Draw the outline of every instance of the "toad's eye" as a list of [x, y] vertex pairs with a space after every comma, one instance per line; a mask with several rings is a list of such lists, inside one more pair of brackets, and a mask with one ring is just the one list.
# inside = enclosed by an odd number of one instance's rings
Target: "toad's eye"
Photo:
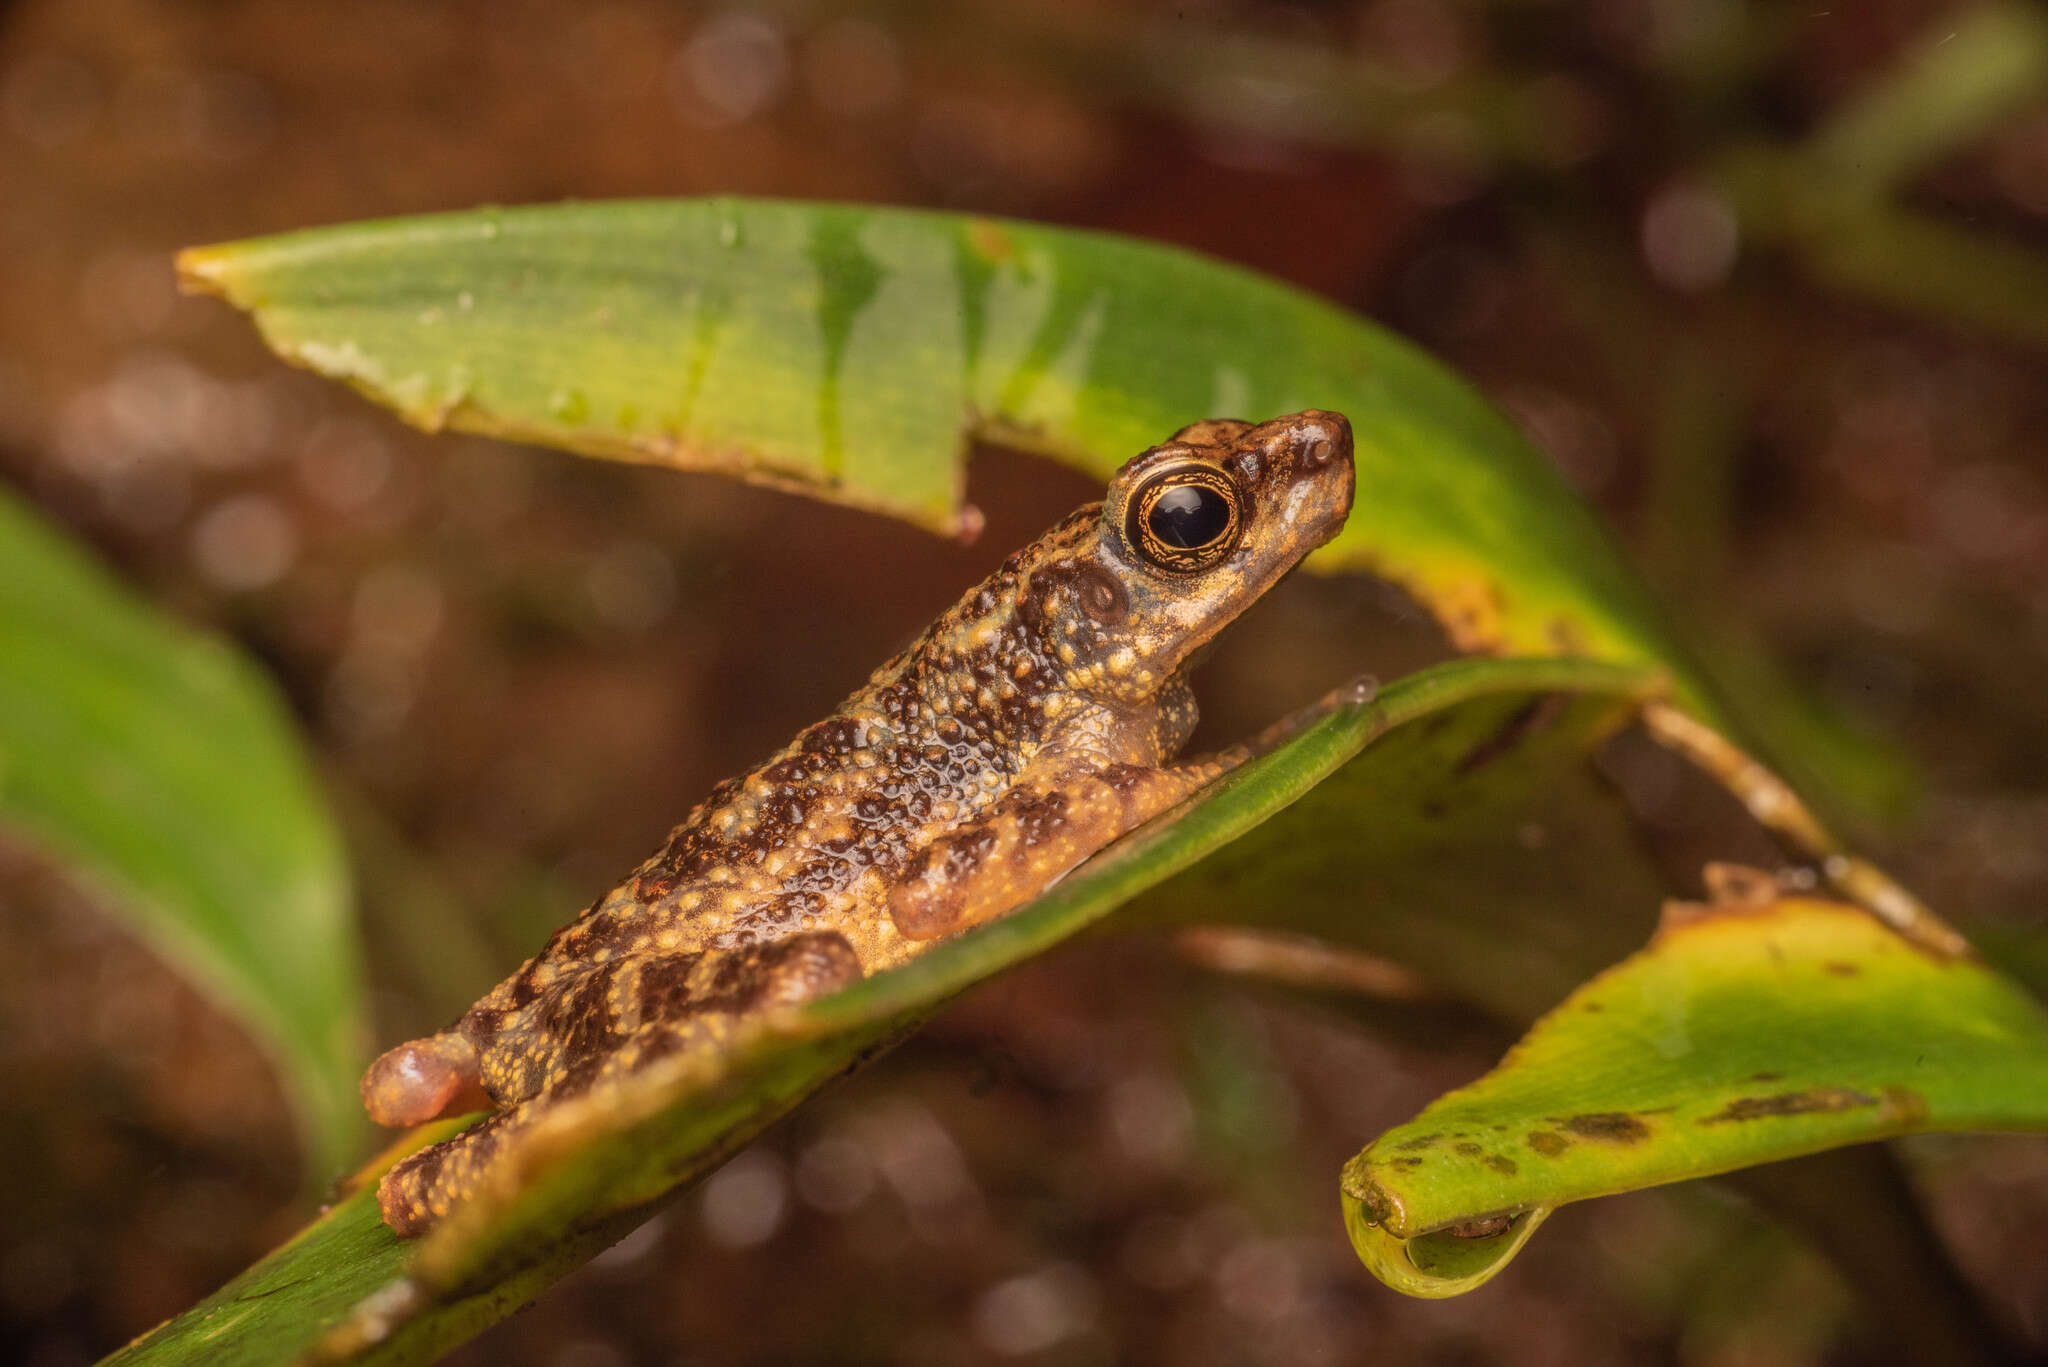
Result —
[[1227, 557], [1237, 544], [1241, 528], [1240, 491], [1225, 472], [1208, 466], [1187, 466], [1160, 472], [1137, 491], [1128, 504], [1125, 531], [1127, 545], [1148, 564], [1167, 573], [1186, 574], [1204, 571]]

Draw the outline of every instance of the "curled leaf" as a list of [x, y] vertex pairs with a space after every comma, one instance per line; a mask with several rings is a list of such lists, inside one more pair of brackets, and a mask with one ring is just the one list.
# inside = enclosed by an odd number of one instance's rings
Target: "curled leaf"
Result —
[[[416, 1243], [401, 1243], [380, 1222], [367, 1185], [234, 1283], [117, 1356], [121, 1364], [199, 1361], [250, 1364], [305, 1361], [394, 1364], [423, 1362], [473, 1334], [624, 1233], [681, 1183], [708, 1170], [818, 1087], [891, 1044], [956, 994], [1108, 917], [1121, 904], [1287, 812], [1318, 785], [1399, 737], [1421, 735], [1440, 716], [1454, 719], [1437, 734], [1462, 734], [1466, 713], [1485, 720], [1552, 695], [1613, 704], [1640, 693], [1652, 680], [1641, 672], [1567, 659], [1459, 661], [1404, 679], [1371, 699], [1337, 707], [1176, 810], [1102, 853], [1028, 907], [792, 1014], [754, 1022], [724, 1059], [677, 1058], [603, 1094], [602, 1104], [564, 1106], [535, 1144], [518, 1152], [500, 1182]], [[1396, 812], [1411, 799], [1397, 789], [1383, 794], [1383, 808]]]
[[420, 427], [461, 429], [603, 456], [727, 474], [887, 513], [946, 534], [971, 532], [976, 518], [961, 505], [966, 440], [981, 435], [1050, 455], [1098, 478], [1183, 424], [1214, 416], [1264, 417], [1314, 406], [1344, 411], [1354, 425], [1361, 499], [1342, 535], [1308, 562], [1314, 569], [1371, 571], [1406, 587], [1470, 650], [1579, 654], [1666, 667], [1686, 696], [1705, 695], [1592, 515], [1511, 425], [1465, 383], [1404, 341], [1351, 313], [1266, 277], [1157, 243], [1015, 221], [885, 208], [720, 198], [494, 209], [337, 226], [184, 251], [178, 260], [185, 285], [245, 308], [279, 355], [355, 387]]
[[1762, 876], [1722, 881], [1746, 893], [1711, 905], [1676, 904], [1650, 946], [1585, 985], [1536, 1025], [1493, 1072], [1383, 1135], [1347, 1164], [1341, 1181], [1347, 1224], [1362, 1258], [1383, 1280], [1413, 1295], [1450, 1295], [1481, 1284], [1513, 1256], [1545, 1213], [1565, 1203], [1922, 1130], [2048, 1129], [2048, 1015], [2025, 991], [1974, 959], [1935, 956], [1890, 930], [1863, 909], [1813, 897], [1765, 895]]

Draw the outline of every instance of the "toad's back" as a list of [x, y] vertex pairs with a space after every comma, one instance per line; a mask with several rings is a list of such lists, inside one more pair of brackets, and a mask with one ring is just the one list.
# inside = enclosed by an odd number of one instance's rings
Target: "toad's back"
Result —
[[1263, 424], [1201, 423], [1126, 465], [1105, 503], [1085, 506], [1003, 563], [841, 706], [752, 773], [722, 782], [653, 856], [443, 1033], [391, 1050], [365, 1075], [364, 1096], [373, 1118], [402, 1125], [491, 1102], [509, 1111], [395, 1168], [379, 1192], [387, 1219], [403, 1233], [422, 1228], [474, 1185], [481, 1165], [515, 1113], [676, 1048], [716, 1048], [733, 1017], [802, 1000], [912, 957], [937, 937], [1001, 914], [1033, 896], [1091, 853], [1215, 777], [1226, 760], [1166, 768], [1197, 718], [1184, 673], [1192, 652], [1343, 523], [1353, 489], [1347, 425], [1336, 415], [1313, 412]]

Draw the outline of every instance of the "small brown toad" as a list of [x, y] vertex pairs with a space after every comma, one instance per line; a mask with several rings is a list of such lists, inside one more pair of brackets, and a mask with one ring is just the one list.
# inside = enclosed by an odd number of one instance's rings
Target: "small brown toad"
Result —
[[1018, 908], [1094, 853], [1218, 777], [1247, 751], [1171, 766], [1198, 718], [1185, 674], [1194, 656], [1230, 621], [1345, 523], [1355, 482], [1349, 425], [1340, 414], [1311, 411], [1258, 424], [1219, 419], [1194, 424], [1123, 466], [1103, 501], [1077, 510], [968, 593], [829, 717], [809, 727], [759, 769], [719, 784], [654, 855], [446, 1030], [388, 1051], [364, 1075], [362, 1094], [372, 1119], [395, 1127], [494, 1105], [498, 1112], [467, 1132], [408, 1157], [384, 1177], [378, 1193], [385, 1220], [402, 1235], [419, 1233], [478, 1187], [494, 1153], [544, 1106], [666, 1054], [719, 1047], [736, 1017], [801, 1003], [919, 955], [941, 938]]

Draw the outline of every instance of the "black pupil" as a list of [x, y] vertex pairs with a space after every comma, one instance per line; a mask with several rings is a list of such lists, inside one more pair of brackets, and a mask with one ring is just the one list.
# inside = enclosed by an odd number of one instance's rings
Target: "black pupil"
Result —
[[1147, 516], [1148, 528], [1165, 545], [1182, 549], [1195, 549], [1209, 545], [1224, 533], [1229, 523], [1229, 509], [1223, 497], [1212, 488], [1190, 484], [1165, 491], [1152, 505]]

